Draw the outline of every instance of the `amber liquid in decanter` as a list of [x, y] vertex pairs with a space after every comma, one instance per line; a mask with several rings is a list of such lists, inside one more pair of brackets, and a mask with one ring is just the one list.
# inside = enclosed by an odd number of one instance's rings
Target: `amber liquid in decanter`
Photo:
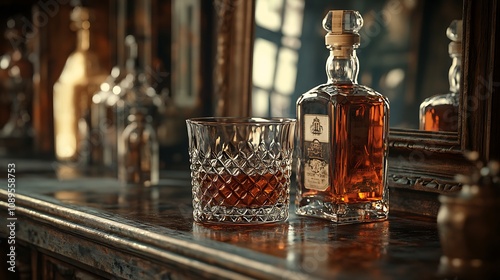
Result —
[[302, 195], [314, 195], [321, 194], [328, 197], [328, 200], [340, 203], [355, 203], [382, 200], [385, 180], [384, 176], [385, 138], [385, 123], [387, 118], [386, 101], [379, 97], [371, 98], [365, 95], [357, 96], [349, 96], [353, 90], [353, 85], [340, 85], [339, 89], [340, 93], [347, 93], [339, 95], [337, 102], [342, 104], [332, 116], [336, 121], [331, 124], [331, 130], [336, 136], [335, 141], [331, 143], [331, 147], [333, 156], [330, 160], [334, 165], [332, 169], [335, 170], [328, 188], [324, 191], [308, 190]]

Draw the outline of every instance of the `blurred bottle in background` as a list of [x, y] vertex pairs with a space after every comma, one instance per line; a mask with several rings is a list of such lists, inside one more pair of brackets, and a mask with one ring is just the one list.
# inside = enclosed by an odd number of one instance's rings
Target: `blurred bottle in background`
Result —
[[159, 165], [158, 142], [156, 134], [157, 125], [153, 120], [159, 120], [163, 107], [162, 99], [150, 85], [148, 81], [143, 60], [140, 59], [137, 53], [138, 47], [134, 36], [128, 35], [125, 40], [129, 55], [127, 62], [127, 76], [121, 81], [119, 89], [117, 90], [119, 99], [116, 103], [116, 129], [118, 140], [117, 146], [118, 156], [118, 178], [125, 184], [142, 184], [147, 186], [157, 184], [159, 179]]
[[33, 93], [33, 65], [29, 58], [27, 42], [28, 35], [23, 28], [20, 15], [7, 20], [7, 27], [4, 36], [10, 42], [12, 49], [8, 52], [0, 57], [0, 69], [1, 83], [0, 88], [3, 101], [10, 103], [10, 114], [7, 122], [2, 124], [0, 135], [1, 139], [10, 139], [8, 146], [17, 145], [26, 145], [32, 140], [33, 134], [31, 120], [31, 108]]
[[94, 141], [92, 131], [90, 116], [90, 108], [92, 96], [97, 90], [106, 77], [105, 73], [101, 67], [98, 58], [91, 50], [90, 35], [90, 14], [89, 9], [81, 6], [76, 6], [71, 13], [72, 27], [77, 31], [77, 45], [76, 49], [68, 58], [62, 72], [54, 86], [53, 94], [54, 116], [54, 130], [55, 152], [56, 157], [59, 161], [74, 162], [86, 165], [99, 160], [100, 155], [92, 152], [100, 150], [92, 145], [99, 145], [99, 141]]

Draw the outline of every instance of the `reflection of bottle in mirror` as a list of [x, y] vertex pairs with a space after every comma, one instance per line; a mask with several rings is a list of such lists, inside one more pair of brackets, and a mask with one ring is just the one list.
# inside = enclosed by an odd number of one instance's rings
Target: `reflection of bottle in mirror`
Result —
[[420, 129], [428, 131], [458, 131], [459, 117], [459, 99], [460, 85], [462, 49], [461, 43], [462, 41], [462, 20], [456, 20], [451, 23], [446, 33], [449, 39], [453, 41], [449, 45], [449, 53], [452, 60], [452, 64], [449, 71], [449, 80], [450, 88], [447, 94], [433, 96], [424, 100], [420, 106]]
[[92, 154], [92, 144], [96, 144], [96, 141], [92, 141], [90, 132], [92, 128], [90, 126], [90, 107], [92, 94], [96, 92], [105, 78], [105, 73], [100, 67], [98, 58], [95, 53], [90, 50], [90, 34], [89, 9], [82, 7], [76, 6], [71, 13], [72, 26], [77, 29], [77, 48], [68, 58], [61, 74], [53, 89], [55, 153], [58, 160], [76, 162], [87, 164], [94, 160], [91, 159], [99, 155]]
[[323, 26], [329, 33], [324, 37], [330, 54], [326, 64], [328, 82], [312, 89], [301, 96], [297, 102], [298, 130], [298, 162], [297, 179], [298, 189], [296, 203], [296, 213], [301, 215], [325, 218], [338, 223], [352, 223], [376, 221], [387, 219], [389, 206], [387, 182], [387, 148], [389, 117], [389, 103], [386, 97], [365, 86], [357, 84], [359, 62], [355, 52], [361, 40], [358, 32], [362, 25], [362, 17], [357, 11], [329, 11], [323, 22]]
[[143, 107], [131, 107], [128, 119], [129, 123], [123, 132], [120, 140], [124, 148], [120, 153], [119, 168], [119, 178], [122, 183], [130, 185], [143, 185], [147, 186], [156, 185], [159, 179], [159, 166], [158, 145], [155, 130], [151, 124], [151, 116], [148, 115], [148, 110]]

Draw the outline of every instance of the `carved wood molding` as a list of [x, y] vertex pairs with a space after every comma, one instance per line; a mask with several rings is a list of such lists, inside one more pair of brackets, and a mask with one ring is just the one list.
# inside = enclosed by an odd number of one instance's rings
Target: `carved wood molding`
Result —
[[440, 144], [425, 142], [421, 140], [414, 141], [410, 141], [401, 139], [398, 139], [389, 141], [389, 147], [393, 149], [399, 149], [413, 151], [431, 152], [444, 153], [460, 153], [459, 146], [452, 144]]
[[392, 174], [388, 179], [389, 183], [392, 187], [407, 189], [412, 190], [424, 191], [435, 192], [442, 194], [454, 193], [461, 189], [462, 184], [453, 181], [436, 179], [437, 178], [429, 178], [417, 176]]

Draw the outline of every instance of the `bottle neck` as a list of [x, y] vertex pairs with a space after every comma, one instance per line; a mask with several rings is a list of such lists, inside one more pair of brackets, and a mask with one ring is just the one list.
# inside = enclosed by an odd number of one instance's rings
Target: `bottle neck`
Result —
[[77, 33], [77, 50], [84, 51], [85, 51], [89, 50], [90, 46], [90, 33], [89, 29], [85, 29], [81, 28], [83, 29], [79, 29]]
[[359, 69], [359, 62], [358, 58], [356, 54], [356, 50], [352, 47], [347, 48], [343, 47], [341, 51], [336, 47], [328, 46], [330, 50], [330, 55], [327, 60], [326, 65], [326, 71], [328, 79], [328, 83], [343, 84], [357, 84], [357, 81]]
[[461, 70], [461, 55], [452, 55], [452, 64], [449, 70], [449, 78], [450, 92], [457, 93], [460, 91]]

